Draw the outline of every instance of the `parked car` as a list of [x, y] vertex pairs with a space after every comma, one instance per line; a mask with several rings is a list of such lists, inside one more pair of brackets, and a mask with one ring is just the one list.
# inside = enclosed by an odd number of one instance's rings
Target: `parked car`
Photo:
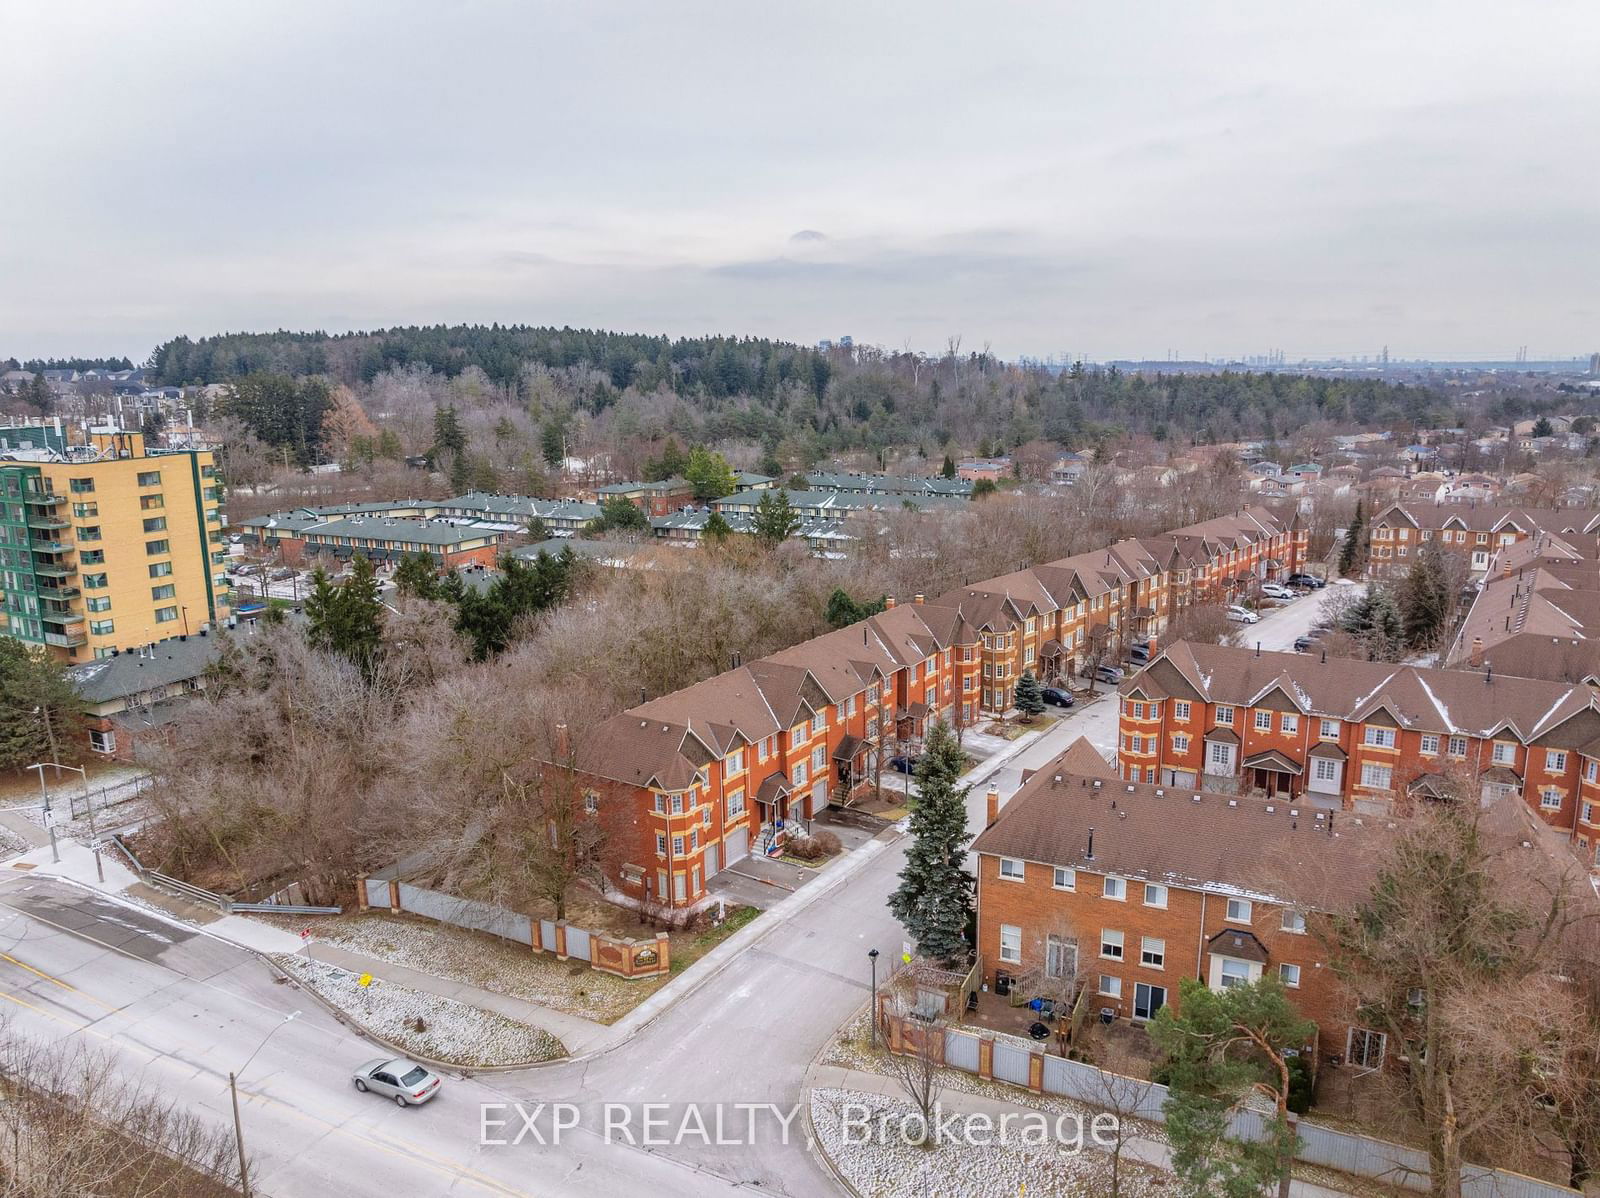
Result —
[[892, 770], [907, 774], [914, 773], [920, 757], [916, 755], [899, 755], [890, 758], [889, 765]]
[[1124, 680], [1125, 676], [1124, 670], [1114, 665], [1101, 665], [1094, 671], [1094, 677], [1096, 681], [1109, 684], [1117, 684]]
[[1307, 652], [1312, 648], [1315, 642], [1310, 636], [1303, 635], [1296, 638], [1293, 644], [1294, 651], [1299, 652]]
[[270, 579], [276, 581], [286, 581], [294, 578], [297, 572], [290, 568], [281, 568], [273, 570], [270, 574]]
[[1229, 605], [1226, 609], [1226, 618], [1233, 622], [1250, 625], [1259, 622], [1260, 618], [1259, 614], [1249, 609], [1236, 605]]
[[1147, 664], [1150, 659], [1150, 651], [1147, 645], [1141, 644], [1137, 644], [1130, 648], [1128, 656], [1131, 662], [1141, 665]]
[[1064, 708], [1069, 708], [1075, 705], [1075, 699], [1071, 692], [1063, 688], [1049, 687], [1041, 689], [1042, 699], [1048, 705], [1052, 705]]
[[438, 1093], [442, 1079], [420, 1065], [402, 1058], [380, 1058], [366, 1062], [353, 1073], [353, 1084], [358, 1091], [375, 1093], [391, 1098], [401, 1107], [420, 1104], [429, 1100]]
[[1261, 591], [1264, 596], [1275, 599], [1284, 600], [1291, 600], [1298, 597], [1296, 592], [1287, 587], [1274, 582], [1270, 582], [1263, 584]]
[[1295, 573], [1288, 577], [1287, 582], [1292, 585], [1314, 589], [1319, 589], [1326, 586], [1326, 580], [1315, 575], [1304, 573]]

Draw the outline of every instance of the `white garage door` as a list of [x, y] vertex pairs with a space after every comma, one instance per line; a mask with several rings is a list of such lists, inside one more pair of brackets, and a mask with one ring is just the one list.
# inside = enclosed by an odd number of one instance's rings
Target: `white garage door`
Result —
[[810, 813], [809, 818], [814, 818], [822, 812], [829, 804], [828, 786], [826, 780], [820, 780], [815, 783], [812, 792], [810, 802]]
[[729, 831], [723, 842], [726, 852], [726, 865], [731, 866], [747, 857], [749, 853], [749, 831], [747, 826], [742, 825], [737, 828]]

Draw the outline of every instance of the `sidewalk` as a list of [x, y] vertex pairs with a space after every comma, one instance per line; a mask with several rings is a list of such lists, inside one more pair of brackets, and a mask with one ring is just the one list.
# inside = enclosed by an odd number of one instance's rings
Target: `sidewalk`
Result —
[[[837, 1089], [885, 1096], [909, 1103], [905, 1090], [893, 1077], [882, 1074], [815, 1063], [807, 1072], [802, 1086], [808, 1103], [811, 1090], [820, 1089]], [[937, 1099], [945, 1110], [968, 1114], [986, 1114], [997, 1120], [1004, 1114], [1023, 1115], [1040, 1110], [1021, 1101], [1012, 1102], [954, 1089], [944, 1089]], [[1124, 1157], [1170, 1173], [1170, 1149], [1164, 1143], [1142, 1136], [1131, 1136], [1124, 1145]], [[1346, 1198], [1344, 1192], [1296, 1179], [1291, 1182], [1290, 1191], [1292, 1198]]]

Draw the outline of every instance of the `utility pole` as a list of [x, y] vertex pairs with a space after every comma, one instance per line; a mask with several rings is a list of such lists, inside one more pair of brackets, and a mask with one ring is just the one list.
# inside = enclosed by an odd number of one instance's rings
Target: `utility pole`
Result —
[[242, 1123], [239, 1110], [236, 1080], [275, 1032], [302, 1015], [301, 1010], [295, 1010], [286, 1016], [266, 1034], [237, 1072], [230, 1071], [228, 1075], [236, 1144], [240, 1174], [240, 1185], [243, 1198], [250, 1198], [251, 1193], [248, 1172], [248, 1167], [242, 1132]]
[[[60, 863], [54, 817], [50, 804], [50, 798], [44, 774], [46, 763], [37, 763], [28, 767], [39, 771], [44, 819], [49, 836], [53, 863]], [[57, 765], [58, 772], [61, 767]]]

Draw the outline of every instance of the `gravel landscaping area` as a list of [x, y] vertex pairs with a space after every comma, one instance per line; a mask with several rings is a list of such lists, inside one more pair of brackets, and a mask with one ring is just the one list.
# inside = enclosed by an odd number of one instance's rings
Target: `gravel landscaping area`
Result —
[[[557, 960], [553, 955], [483, 934], [455, 928], [419, 918], [373, 912], [320, 918], [312, 925], [317, 939], [380, 960], [608, 1024], [623, 1016], [661, 986], [661, 979], [627, 980], [596, 971], [581, 962]], [[272, 922], [294, 932], [306, 922], [279, 917]]]
[[32, 846], [20, 836], [6, 828], [0, 826], [0, 858], [9, 858], [20, 854], [29, 850]]
[[550, 1033], [452, 1000], [376, 980], [366, 987], [360, 986], [357, 974], [318, 961], [279, 954], [272, 958], [279, 967], [372, 1033], [407, 1051], [441, 1062], [470, 1067], [523, 1064], [557, 1059], [566, 1055], [565, 1047]]
[[[902, 1117], [915, 1115], [917, 1109], [907, 1102], [887, 1096], [821, 1088], [810, 1095], [810, 1116], [820, 1145], [857, 1192], [870, 1198], [918, 1198], [934, 1192], [944, 1198], [990, 1198], [994, 1195], [1021, 1194], [1070, 1198], [1110, 1192], [1111, 1158], [1102, 1150], [1089, 1146], [1073, 1152], [1068, 1145], [1046, 1145], [942, 1143], [928, 1148], [908, 1143], [895, 1133], [881, 1138], [874, 1134], [869, 1143], [847, 1142], [847, 1134], [859, 1139], [860, 1130], [845, 1128], [845, 1113], [856, 1104], [868, 1108], [870, 1120], [886, 1114], [895, 1128]], [[1128, 1198], [1150, 1198], [1171, 1191], [1170, 1181], [1124, 1157], [1120, 1192]]]

